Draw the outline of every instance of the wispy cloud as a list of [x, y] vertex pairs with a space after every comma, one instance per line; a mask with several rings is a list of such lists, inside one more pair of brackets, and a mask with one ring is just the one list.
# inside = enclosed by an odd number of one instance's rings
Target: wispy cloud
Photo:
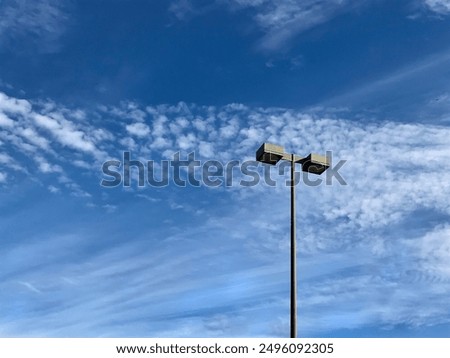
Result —
[[[327, 196], [320, 196], [317, 200], [330, 208], [326, 211], [329, 220], [346, 219], [353, 225], [364, 227], [383, 225], [402, 218], [403, 214], [415, 210], [417, 199], [424, 206], [430, 205], [437, 210], [448, 211], [448, 205], [436, 191], [424, 190], [432, 182], [439, 182], [445, 174], [447, 149], [447, 127], [418, 124], [405, 124], [392, 122], [364, 125], [351, 120], [341, 119], [325, 112], [307, 113], [285, 109], [267, 108], [250, 108], [243, 106], [231, 105], [220, 108], [201, 107], [193, 105], [159, 106], [145, 108], [152, 117], [144, 122], [136, 122], [123, 113], [116, 112], [120, 124], [127, 120], [131, 123], [119, 126], [113, 137], [110, 131], [86, 120], [76, 121], [67, 119], [60, 108], [47, 113], [30, 107], [30, 102], [3, 96], [5, 105], [0, 104], [5, 116], [10, 116], [15, 123], [14, 127], [6, 127], [1, 137], [28, 155], [31, 153], [39, 170], [44, 173], [59, 173], [64, 177], [70, 165], [88, 172], [98, 170], [103, 160], [121, 155], [114, 146], [118, 138], [122, 144], [121, 150], [131, 150], [134, 158], [152, 159], [169, 158], [174, 151], [180, 150], [185, 154], [194, 151], [202, 160], [215, 159], [224, 162], [238, 158], [253, 159], [253, 152], [261, 142], [268, 140], [296, 147], [295, 151], [304, 152], [333, 150], [335, 157], [348, 160], [345, 169], [346, 178], [352, 183], [352, 192], [360, 191], [361, 200], [350, 202], [338, 199], [347, 191], [345, 187], [335, 189], [331, 194], [337, 196], [331, 203], [326, 200]], [[1, 158], [5, 168], [20, 165], [24, 158], [5, 152]], [[64, 148], [68, 149], [63, 157], [54, 154]], [[438, 162], [442, 163], [438, 172], [432, 173]], [[437, 187], [442, 192], [449, 188], [441, 184]], [[93, 158], [98, 168], [89, 164]], [[361, 158], [368, 162], [360, 166]], [[96, 113], [91, 118], [97, 118], [102, 114]], [[8, 103], [22, 103], [15, 107]], [[33, 134], [30, 139], [24, 133]], [[375, 183], [383, 183], [381, 188]], [[420, 142], [420, 150], [416, 149]]]
[[[88, 196], [86, 192], [73, 182], [66, 173], [68, 161], [73, 166], [78, 167], [83, 166], [82, 156], [93, 158], [94, 162], [100, 162], [106, 155], [101, 143], [112, 140], [114, 136], [106, 130], [101, 128], [95, 128], [88, 124], [83, 116], [80, 116], [81, 111], [77, 110], [72, 111], [62, 106], [56, 107], [54, 103], [37, 102], [33, 104], [29, 100], [14, 98], [0, 92], [0, 128], [1, 126], [0, 138], [5, 144], [0, 159], [0, 163], [3, 167], [28, 174], [30, 169], [32, 174], [36, 169], [43, 174], [56, 174], [58, 179], [77, 196]], [[77, 154], [72, 158], [58, 154], [62, 150], [69, 150]], [[10, 179], [14, 180], [16, 173], [11, 173]], [[2, 180], [6, 180], [6, 172]], [[90, 166], [84, 164], [85, 168]]]
[[72, 122], [66, 119], [61, 115], [57, 113], [46, 115], [36, 114], [33, 116], [37, 126], [50, 132], [55, 139], [62, 145], [94, 155], [100, 154], [94, 143], [84, 131], [76, 128]]
[[[301, 33], [326, 22], [343, 13], [351, 10], [368, 2], [368, 0], [356, 2], [349, 0], [233, 0], [219, 0], [215, 2], [215, 6], [224, 5], [232, 11], [249, 10], [254, 22], [263, 35], [258, 44], [259, 48], [264, 51], [270, 52], [282, 49], [290, 45], [291, 40]], [[193, 16], [204, 13], [206, 8], [188, 0], [178, 0], [172, 2], [169, 9], [179, 20], [184, 20]]]
[[65, 11], [66, 1], [46, 0], [37, 0], [32, 2], [24, 0], [5, 0], [0, 3], [0, 51], [5, 50], [5, 48], [22, 51], [27, 50], [25, 46], [21, 47], [21, 44], [33, 45], [33, 49], [39, 52], [55, 52], [59, 47], [59, 41], [60, 37], [65, 30], [68, 17]]
[[[128, 111], [121, 105], [95, 111], [80, 108], [70, 110], [61, 105], [14, 98], [4, 94], [0, 99], [0, 112], [13, 123], [2, 127], [0, 165], [4, 185], [19, 175], [13, 166], [25, 168], [46, 183], [43, 190], [60, 194], [51, 196], [52, 200], [65, 199], [67, 193], [96, 203], [89, 206], [96, 218], [107, 216], [100, 226], [83, 223], [83, 230], [72, 224], [56, 233], [52, 225], [3, 248], [2, 285], [6, 292], [27, 302], [27, 310], [13, 319], [3, 318], [0, 328], [9, 335], [70, 336], [130, 336], [142, 334], [143, 330], [154, 336], [181, 336], [284, 335], [288, 326], [283, 317], [288, 309], [287, 290], [289, 221], [287, 215], [289, 192], [284, 184], [286, 178], [273, 172], [277, 186], [240, 187], [238, 174], [232, 187], [213, 190], [206, 187], [183, 191], [181, 196], [172, 185], [162, 191], [129, 190], [126, 194], [140, 199], [127, 203], [117, 198], [124, 190], [103, 191], [99, 186], [98, 173], [102, 163], [95, 150], [113, 158], [120, 156], [122, 150], [132, 150], [132, 157], [153, 160], [162, 159], [179, 150], [185, 155], [193, 150], [200, 160], [216, 159], [220, 161], [253, 159], [255, 150], [264, 141], [279, 143], [291, 151], [302, 154], [332, 150], [334, 160], [348, 160], [341, 172], [348, 185], [299, 186], [299, 249], [302, 292], [309, 293], [300, 297], [302, 316], [302, 335], [312, 335], [331, 329], [349, 329], [373, 325], [388, 328], [398, 324], [414, 327], [449, 322], [447, 292], [450, 276], [445, 264], [448, 260], [448, 228], [450, 185], [448, 126], [419, 123], [357, 121], [347, 112], [335, 113], [325, 111], [305, 112], [281, 108], [257, 108], [236, 104], [217, 107], [184, 104], [148, 106], [135, 105]], [[137, 136], [128, 129], [134, 124], [143, 124], [146, 136]], [[28, 127], [40, 141], [30, 141], [20, 133]], [[13, 310], [11, 297], [1, 296], [0, 304]], [[107, 238], [109, 244], [93, 250], [92, 244]], [[157, 208], [156, 219], [146, 212], [147, 208]], [[434, 304], [418, 311], [417, 307], [426, 301]], [[271, 221], [264, 216], [264, 208], [270, 208]], [[83, 174], [68, 178], [75, 168]], [[115, 223], [121, 220], [127, 224], [120, 230]], [[132, 213], [130, 221], [122, 216], [126, 212]], [[130, 116], [130, 110], [142, 115]], [[272, 318], [267, 322], [268, 309]]]
[[[269, 53], [287, 49], [295, 37], [304, 32], [324, 24], [338, 16], [350, 11], [358, 9], [375, 1], [372, 0], [357, 1], [351, 0], [217, 0], [207, 6], [194, 0], [173, 0], [169, 6], [169, 11], [179, 20], [186, 20], [208, 12], [208, 9], [224, 6], [232, 11], [239, 11], [246, 10], [252, 18], [254, 23], [263, 34], [258, 43], [258, 49]], [[439, 15], [446, 15], [450, 13], [450, 0], [419, 0], [419, 5]], [[273, 66], [273, 62], [268, 60], [267, 67]], [[296, 62], [292, 66], [299, 66]], [[411, 0], [412, 4], [417, 0]]]
[[448, 0], [424, 0], [424, 3], [430, 10], [440, 14], [449, 14], [450, 12], [450, 1]]
[[[450, 61], [450, 50], [446, 48], [441, 51], [410, 62], [397, 69], [363, 85], [356, 86], [338, 95], [322, 101], [320, 105], [326, 108], [334, 107], [343, 109], [348, 108], [357, 109], [363, 111], [369, 115], [388, 113], [397, 121], [421, 121], [442, 123], [448, 121], [448, 104], [447, 93], [450, 89], [448, 82], [440, 75], [448, 68]], [[426, 81], [430, 78], [434, 78], [434, 81]], [[415, 102], [410, 100], [416, 98]]]
[[190, 1], [191, 0], [178, 0], [171, 2], [169, 6], [169, 12], [173, 14], [178, 20], [184, 20], [196, 14], [197, 11], [193, 5]]
[[31, 291], [35, 293], [41, 294], [42, 292], [39, 290], [34, 286], [30, 283], [29, 282], [25, 282], [19, 281], [18, 283], [22, 285]]
[[349, 11], [352, 7], [356, 6], [355, 2], [344, 0], [309, 0], [305, 1], [291, 0], [285, 1], [281, 0], [251, 1], [234, 0], [236, 1], [231, 1], [241, 7], [248, 8], [252, 8], [255, 12], [254, 19], [258, 25], [265, 34], [260, 41], [260, 48], [267, 51], [273, 51], [285, 47], [298, 34], [326, 22], [344, 11]]

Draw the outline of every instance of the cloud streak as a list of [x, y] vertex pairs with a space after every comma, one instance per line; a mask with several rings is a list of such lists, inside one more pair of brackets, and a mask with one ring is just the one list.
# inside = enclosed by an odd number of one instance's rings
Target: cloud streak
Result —
[[274, 0], [266, 1], [244, 1], [236, 0], [235, 3], [240, 6], [253, 8], [255, 11], [254, 19], [257, 24], [265, 34], [261, 40], [259, 45], [262, 50], [269, 51], [274, 51], [287, 46], [292, 39], [297, 35], [303, 32], [328, 21], [343, 12], [348, 11], [355, 6], [354, 2], [343, 0], [330, 1], [318, 0], [299, 1], [295, 0], [283, 1]]
[[[340, 15], [363, 5], [369, 1], [366, 0], [357, 2], [349, 0], [292, 0], [217, 0], [216, 6], [223, 5], [232, 11], [249, 11], [254, 22], [263, 35], [258, 44], [259, 49], [266, 52], [272, 52], [284, 49], [289, 46], [292, 40], [301, 33], [323, 24]], [[206, 12], [209, 7], [196, 6], [195, 2], [187, 0], [178, 0], [172, 2], [168, 9], [179, 20], [185, 20], [202, 13]]]

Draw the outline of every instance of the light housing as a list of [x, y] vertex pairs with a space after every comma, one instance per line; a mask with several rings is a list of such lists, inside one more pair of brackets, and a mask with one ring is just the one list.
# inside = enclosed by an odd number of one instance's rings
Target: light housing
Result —
[[319, 175], [321, 174], [329, 168], [330, 164], [328, 158], [328, 157], [317, 154], [310, 153], [307, 157], [302, 159], [299, 161], [302, 165], [302, 171], [307, 172], [308, 172]]
[[268, 143], [265, 143], [261, 145], [261, 147], [257, 150], [256, 155], [256, 160], [260, 162], [272, 165], [276, 165], [278, 161], [282, 159], [285, 153], [284, 152], [284, 148], [280, 146]]

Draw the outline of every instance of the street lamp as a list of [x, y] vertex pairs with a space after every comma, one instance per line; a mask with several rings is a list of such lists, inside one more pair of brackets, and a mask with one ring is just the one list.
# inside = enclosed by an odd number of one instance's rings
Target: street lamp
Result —
[[330, 164], [327, 157], [316, 154], [310, 154], [306, 157], [301, 157], [294, 154], [285, 153], [283, 147], [268, 143], [263, 143], [256, 153], [256, 160], [260, 162], [272, 165], [276, 165], [281, 160], [286, 160], [291, 162], [291, 182], [290, 180], [291, 193], [291, 270], [290, 321], [290, 334], [291, 338], [296, 338], [297, 334], [297, 291], [296, 268], [296, 236], [295, 191], [295, 164], [299, 162], [302, 166], [302, 171], [320, 175], [329, 168]]

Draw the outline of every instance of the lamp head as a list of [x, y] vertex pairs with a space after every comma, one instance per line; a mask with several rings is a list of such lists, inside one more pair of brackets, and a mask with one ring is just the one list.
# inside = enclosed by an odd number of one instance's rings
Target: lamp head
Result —
[[276, 165], [279, 160], [281, 160], [284, 154], [284, 148], [280, 146], [268, 143], [265, 143], [261, 145], [261, 147], [257, 150], [256, 155], [256, 160], [260, 162], [272, 165]]
[[307, 172], [313, 173], [319, 175], [321, 174], [329, 168], [330, 164], [328, 159], [330, 159], [328, 157], [316, 154], [310, 154], [305, 158], [303, 158], [300, 162], [302, 165], [302, 171]]

